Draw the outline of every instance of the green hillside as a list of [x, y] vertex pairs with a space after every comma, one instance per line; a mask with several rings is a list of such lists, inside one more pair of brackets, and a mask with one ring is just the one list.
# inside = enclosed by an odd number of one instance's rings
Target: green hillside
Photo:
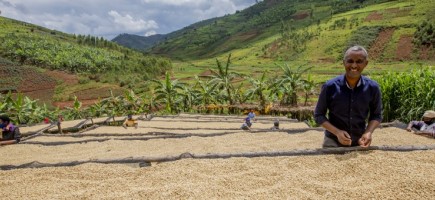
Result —
[[[19, 92], [25, 92], [25, 88], [33, 84], [28, 84], [28, 69], [33, 69], [34, 75], [43, 77], [56, 79], [54, 86], [56, 88], [51, 88], [52, 96], [44, 97], [43, 101], [48, 101], [50, 97], [56, 101], [66, 101], [71, 100], [77, 95], [85, 93], [90, 95], [82, 95], [81, 99], [95, 99], [110, 95], [109, 90], [120, 91], [130, 88], [141, 91], [146, 90], [145, 81], [160, 75], [172, 67], [171, 61], [165, 58], [149, 55], [123, 47], [117, 44], [98, 37], [68, 34], [8, 18], [0, 17], [0, 69], [3, 75], [13, 76], [2, 81], [1, 91], [13, 90]], [[54, 85], [50, 83], [35, 84], [34, 91], [47, 89], [46, 85]], [[75, 81], [66, 81], [64, 76]], [[10, 73], [12, 68], [17, 73]]]
[[331, 18], [333, 14], [342, 13], [345, 11], [356, 9], [386, 1], [372, 0], [362, 1], [362, 4], [355, 1], [337, 1], [331, 0], [327, 1], [313, 0], [306, 1], [288, 0], [276, 1], [278, 0], [267, 0], [256, 4], [244, 10], [236, 12], [235, 14], [209, 20], [189, 26], [179, 31], [174, 35], [169, 35], [169, 39], [153, 48], [152, 52], [169, 55], [172, 57], [184, 57], [201, 58], [213, 56], [230, 50], [242, 48], [248, 46], [255, 41], [259, 41], [285, 31], [295, 30], [306, 27], [311, 24], [319, 24]]
[[[192, 75], [204, 73], [215, 65], [215, 58], [224, 59], [231, 52], [233, 56], [232, 63], [237, 72], [259, 76], [263, 70], [277, 71], [277, 65], [285, 63], [295, 67], [300, 66], [322, 66], [322, 68], [315, 67], [312, 71], [320, 82], [342, 72], [340, 61], [344, 49], [351, 44], [359, 44], [368, 47], [371, 63], [366, 73], [381, 73], [392, 70], [402, 71], [424, 65], [433, 65], [435, 58], [433, 29], [435, 22], [435, 0], [363, 1], [322, 1], [318, 0], [304, 1], [287, 0], [281, 1], [274, 1], [270, 0], [259, 3], [235, 14], [215, 19], [213, 23], [184, 29], [184, 33], [159, 44], [153, 48], [152, 52], [169, 56], [180, 61], [174, 62], [174, 76], [189, 79]], [[424, 23], [429, 24], [422, 28], [418, 28]], [[420, 40], [430, 41], [425, 43]]]

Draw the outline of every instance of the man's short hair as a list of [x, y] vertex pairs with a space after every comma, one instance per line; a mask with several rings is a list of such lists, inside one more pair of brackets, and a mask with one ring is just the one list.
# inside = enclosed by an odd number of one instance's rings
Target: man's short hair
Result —
[[366, 49], [363, 47], [358, 45], [354, 45], [356, 46], [353, 46], [347, 49], [344, 54], [343, 59], [344, 60], [345, 60], [347, 55], [352, 51], [362, 51], [364, 54], [365, 59], [369, 58], [368, 57], [368, 54]]

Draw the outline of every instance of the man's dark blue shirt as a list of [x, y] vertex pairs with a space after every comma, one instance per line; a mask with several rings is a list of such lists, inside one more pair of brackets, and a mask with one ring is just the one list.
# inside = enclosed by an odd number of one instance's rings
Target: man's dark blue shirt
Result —
[[[352, 146], [358, 145], [358, 140], [362, 135], [366, 128], [367, 121], [376, 120], [380, 122], [382, 121], [382, 107], [381, 94], [379, 86], [376, 82], [362, 75], [356, 87], [352, 89], [348, 85], [344, 74], [328, 81], [323, 85], [315, 111], [314, 116], [317, 124], [321, 124], [328, 121], [337, 128], [345, 131], [349, 133], [352, 139]], [[324, 131], [326, 136], [337, 140], [336, 136], [328, 131]]]

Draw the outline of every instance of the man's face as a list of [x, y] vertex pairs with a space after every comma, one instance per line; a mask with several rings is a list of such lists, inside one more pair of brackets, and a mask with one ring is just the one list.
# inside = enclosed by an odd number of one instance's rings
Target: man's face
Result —
[[358, 78], [360, 77], [362, 72], [367, 65], [368, 63], [363, 52], [364, 51], [350, 51], [347, 55], [343, 63], [345, 67], [346, 72], [346, 76], [350, 78]]
[[432, 118], [427, 117], [423, 117], [423, 121], [426, 123], [430, 123], [432, 120]]

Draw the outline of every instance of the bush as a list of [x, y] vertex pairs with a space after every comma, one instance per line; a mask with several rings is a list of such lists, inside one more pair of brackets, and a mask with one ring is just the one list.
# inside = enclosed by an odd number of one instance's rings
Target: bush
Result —
[[396, 119], [405, 122], [407, 122], [411, 120], [420, 119], [425, 110], [435, 110], [435, 70], [430, 67], [422, 69], [414, 70], [411, 72], [406, 72], [398, 73], [390, 72], [376, 79], [381, 87], [383, 106], [383, 115], [384, 121], [392, 121]]
[[78, 80], [79, 84], [85, 84], [90, 82], [90, 79], [87, 77], [79, 77]]
[[424, 21], [417, 27], [417, 31], [414, 33], [414, 37], [413, 42], [418, 46], [422, 45], [425, 46], [432, 46], [432, 48], [435, 44], [435, 25], [429, 22], [425, 21]]
[[[369, 26], [363, 26], [352, 32], [352, 35], [348, 42], [348, 47], [356, 45], [360, 45], [365, 47], [367, 49], [371, 48], [370, 47], [383, 29], [382, 27], [377, 26], [373, 26], [367, 27]], [[347, 49], [347, 47], [343, 50], [343, 51]]]

